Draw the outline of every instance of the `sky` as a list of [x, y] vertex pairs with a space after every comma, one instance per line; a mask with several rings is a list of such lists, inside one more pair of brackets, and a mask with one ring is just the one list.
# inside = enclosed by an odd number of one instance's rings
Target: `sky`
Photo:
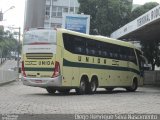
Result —
[[[15, 27], [21, 27], [21, 28], [23, 27], [24, 19], [24, 14], [25, 4], [25, 0], [0, 0], [0, 12], [1, 10], [3, 14], [4, 12], [4, 21], [0, 21], [0, 25], [4, 25], [6, 27], [10, 26]], [[15, 7], [14, 9], [8, 10], [8, 9], [12, 6], [16, 6]], [[7, 10], [9, 11], [5, 12]]]
[[[24, 14], [25, 4], [25, 0], [0, 0], [0, 12], [2, 9], [2, 12], [4, 12], [12, 6], [15, 6], [15, 8], [8, 11], [4, 14], [4, 21], [0, 21], [0, 25], [4, 25], [5, 27], [10, 26], [19, 27], [23, 28], [24, 20]], [[160, 0], [133, 0], [133, 4], [140, 4], [142, 5], [147, 2], [156, 2], [160, 3]]]

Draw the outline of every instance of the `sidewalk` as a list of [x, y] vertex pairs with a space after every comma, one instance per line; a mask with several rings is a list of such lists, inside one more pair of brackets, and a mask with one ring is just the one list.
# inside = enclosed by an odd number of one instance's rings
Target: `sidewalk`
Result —
[[6, 60], [4, 59], [6, 58], [0, 58], [0, 67], [3, 65]]
[[4, 62], [1, 66], [0, 64], [0, 86], [11, 82], [16, 80], [17, 76], [18, 76], [18, 72], [14, 70], [16, 69], [14, 69], [17, 65], [17, 61], [13, 60], [6, 60], [5, 63]]

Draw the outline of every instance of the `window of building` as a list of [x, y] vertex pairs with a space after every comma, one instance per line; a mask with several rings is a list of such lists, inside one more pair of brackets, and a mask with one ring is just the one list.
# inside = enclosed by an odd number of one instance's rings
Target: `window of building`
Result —
[[44, 25], [44, 27], [47, 27], [45, 28], [49, 27], [49, 23], [47, 22], [45, 22]]
[[62, 12], [62, 7], [58, 7], [58, 12]]
[[45, 14], [48, 15], [50, 15], [50, 6], [46, 6]]
[[57, 12], [58, 7], [57, 6], [53, 6], [52, 8], [52, 12]]
[[64, 13], [68, 13], [68, 7], [64, 7], [63, 10]]
[[50, 11], [50, 7], [48, 6], [46, 6], [46, 11]]
[[71, 13], [74, 12], [74, 7], [70, 7], [70, 11]]
[[62, 7], [60, 6], [53, 6], [52, 9], [52, 17], [62, 17]]

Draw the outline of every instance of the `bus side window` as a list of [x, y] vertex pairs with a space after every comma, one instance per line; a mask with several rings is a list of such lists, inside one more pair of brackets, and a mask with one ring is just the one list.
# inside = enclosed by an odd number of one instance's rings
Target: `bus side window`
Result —
[[89, 55], [89, 50], [90, 49], [86, 48], [86, 55]]
[[104, 46], [99, 42], [97, 42], [97, 50], [98, 52], [97, 53], [99, 57], [103, 57], [102, 52], [102, 48], [103, 50], [102, 46]]
[[73, 52], [73, 37], [70, 36], [72, 35], [67, 34], [63, 34], [63, 38], [64, 44], [65, 49], [69, 51], [69, 52]]
[[74, 49], [75, 53], [82, 53], [82, 48], [78, 46], [77, 48], [75, 45], [75, 51]]
[[107, 55], [107, 52], [104, 50], [102, 51], [102, 55], [105, 59]]
[[89, 54], [87, 55], [93, 56], [97, 56], [96, 52], [97, 48], [96, 42], [94, 40], [90, 41], [92, 40], [88, 40], [87, 43], [86, 47], [87, 45], [86, 50], [86, 52]]
[[121, 51], [120, 52], [122, 60], [128, 61], [128, 56], [129, 56], [128, 52], [128, 48], [126, 47], [121, 47]]
[[136, 64], [137, 65], [136, 57], [135, 54], [134, 49], [130, 49], [129, 52], [129, 61], [130, 61]]
[[72, 45], [74, 49], [74, 53], [79, 54], [85, 54], [85, 43], [83, 39], [86, 39], [81, 37], [75, 36], [74, 35], [74, 39]]

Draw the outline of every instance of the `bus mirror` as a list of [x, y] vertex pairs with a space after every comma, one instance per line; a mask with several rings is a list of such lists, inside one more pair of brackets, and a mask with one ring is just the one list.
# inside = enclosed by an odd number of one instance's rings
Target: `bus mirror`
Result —
[[143, 69], [144, 71], [151, 70], [151, 65], [149, 64], [144, 64]]
[[141, 55], [141, 58], [145, 65], [146, 64], [148, 67], [148, 61], [146, 57]]
[[140, 56], [143, 64], [142, 67], [143, 71], [147, 70], [151, 70], [151, 66], [152, 65], [148, 64], [148, 61], [146, 57], [141, 55], [142, 56]]

